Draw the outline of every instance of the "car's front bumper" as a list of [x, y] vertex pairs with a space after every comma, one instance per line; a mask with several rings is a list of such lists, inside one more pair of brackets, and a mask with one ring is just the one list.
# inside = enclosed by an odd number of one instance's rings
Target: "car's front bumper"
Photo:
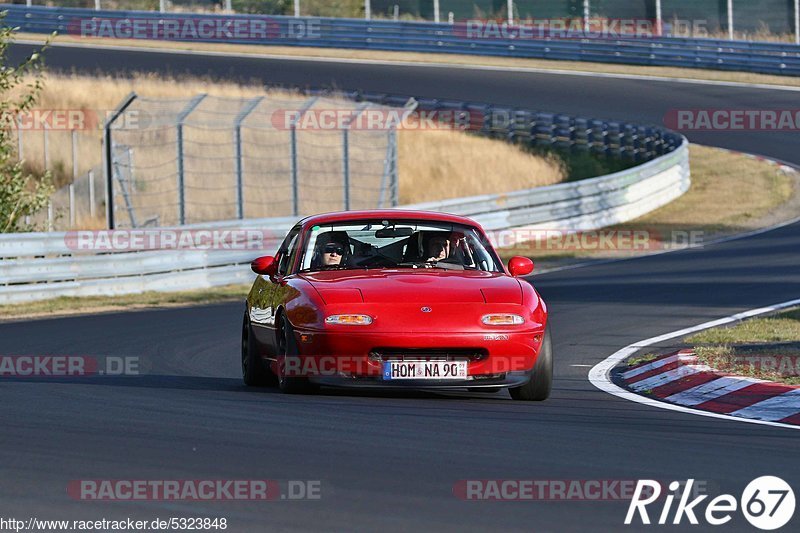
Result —
[[[521, 385], [529, 381], [542, 342], [543, 326], [508, 332], [486, 331], [465, 333], [443, 332], [410, 333], [383, 335], [378, 333], [360, 332], [354, 328], [333, 332], [295, 331], [295, 339], [299, 354], [284, 361], [285, 376], [303, 377], [324, 385], [406, 388], [481, 388], [494, 389]], [[384, 380], [384, 362], [397, 360], [416, 361], [467, 361], [467, 379]]]

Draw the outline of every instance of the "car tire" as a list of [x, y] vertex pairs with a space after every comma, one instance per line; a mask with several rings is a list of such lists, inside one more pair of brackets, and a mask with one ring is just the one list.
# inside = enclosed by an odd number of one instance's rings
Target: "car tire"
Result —
[[524, 385], [517, 387], [510, 388], [509, 393], [514, 400], [529, 401], [541, 401], [546, 400], [549, 396], [552, 388], [553, 374], [553, 367], [552, 350], [549, 326], [545, 331], [540, 350], [533, 369], [530, 381]]
[[254, 344], [252, 329], [247, 311], [245, 314], [243, 320], [241, 348], [241, 356], [242, 376], [244, 384], [248, 386], [273, 386], [278, 382], [269, 370], [263, 360], [259, 357], [258, 352]]
[[285, 374], [285, 366], [287, 358], [297, 357], [299, 353], [295, 339], [293, 329], [285, 315], [281, 315], [279, 322], [278, 334], [278, 373], [277, 377], [279, 389], [284, 393], [293, 394], [306, 394], [315, 392], [318, 388], [306, 378], [300, 377], [287, 377]]

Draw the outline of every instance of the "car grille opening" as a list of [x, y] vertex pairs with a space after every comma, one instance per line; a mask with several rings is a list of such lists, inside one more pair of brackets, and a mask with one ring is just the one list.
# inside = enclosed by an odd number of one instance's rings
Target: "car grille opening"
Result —
[[424, 348], [376, 348], [370, 351], [369, 356], [371, 359], [382, 362], [389, 361], [423, 360], [428, 361], [479, 361], [488, 357], [488, 351], [480, 348], [438, 348], [434, 349]]

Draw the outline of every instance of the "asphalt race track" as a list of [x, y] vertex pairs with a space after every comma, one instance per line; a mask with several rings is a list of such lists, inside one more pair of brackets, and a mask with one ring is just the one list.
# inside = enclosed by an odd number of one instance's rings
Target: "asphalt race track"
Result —
[[[533, 281], [551, 306], [557, 378], [552, 399], [543, 403], [514, 403], [506, 394], [354, 393], [333, 391], [307, 397], [244, 389], [239, 376], [239, 337], [243, 305], [232, 304], [17, 322], [0, 324], [0, 353], [139, 356], [145, 376], [125, 378], [46, 379], [0, 382], [0, 515], [67, 519], [191, 516], [227, 517], [230, 531], [281, 530], [424, 530], [615, 531], [623, 528], [627, 502], [464, 502], [452, 494], [456, 482], [473, 479], [602, 480], [703, 480], [716, 490], [738, 496], [750, 479], [775, 474], [800, 489], [796, 431], [684, 414], [639, 405], [600, 392], [587, 381], [588, 368], [629, 343], [734, 313], [800, 296], [800, 223], [755, 236], [692, 250], [545, 274]], [[230, 58], [58, 48], [48, 52], [49, 68], [82, 71], [165, 71], [309, 86], [334, 84], [341, 88], [458, 98], [643, 122], [660, 122], [667, 110], [682, 108], [797, 108], [798, 92], [737, 87], [523, 73]], [[65, 494], [68, 481], [79, 479], [254, 479], [321, 480], [320, 500], [259, 502], [76, 502]], [[796, 132], [778, 133], [711, 133], [690, 136], [689, 140], [763, 154], [800, 165]], [[723, 530], [752, 530], [740, 513]], [[11, 57], [27, 49], [18, 45]]]

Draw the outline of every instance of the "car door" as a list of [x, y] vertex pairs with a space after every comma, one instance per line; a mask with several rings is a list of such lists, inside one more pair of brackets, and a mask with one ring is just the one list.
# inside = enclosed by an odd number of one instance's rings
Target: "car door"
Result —
[[259, 275], [254, 284], [252, 295], [250, 314], [251, 323], [254, 327], [253, 332], [259, 342], [266, 350], [268, 356], [274, 356], [277, 350], [275, 332], [275, 319], [276, 311], [286, 298], [287, 289], [285, 281], [286, 276], [291, 275], [290, 271], [298, 252], [301, 230], [301, 226], [297, 225], [289, 232], [277, 252], [275, 257], [278, 267], [276, 275], [272, 277]]

